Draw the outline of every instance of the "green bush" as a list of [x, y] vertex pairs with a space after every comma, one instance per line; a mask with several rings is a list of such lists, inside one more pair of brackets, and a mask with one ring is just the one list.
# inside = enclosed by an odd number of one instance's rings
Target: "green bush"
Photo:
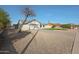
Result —
[[50, 28], [47, 30], [65, 30], [65, 28]]
[[62, 27], [65, 28], [71, 28], [71, 24], [63, 24]]

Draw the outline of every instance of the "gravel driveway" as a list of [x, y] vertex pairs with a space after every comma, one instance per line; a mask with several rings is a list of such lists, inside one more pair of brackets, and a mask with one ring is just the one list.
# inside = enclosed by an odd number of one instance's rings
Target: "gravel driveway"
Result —
[[25, 52], [26, 53], [40, 54], [46, 54], [44, 53], [49, 54], [53, 53], [54, 55], [54, 53], [61, 54], [65, 54], [72, 53], [72, 50], [73, 46], [72, 46], [74, 42], [75, 35], [75, 31], [59, 31], [45, 30], [40, 30], [34, 39], [29, 46]]

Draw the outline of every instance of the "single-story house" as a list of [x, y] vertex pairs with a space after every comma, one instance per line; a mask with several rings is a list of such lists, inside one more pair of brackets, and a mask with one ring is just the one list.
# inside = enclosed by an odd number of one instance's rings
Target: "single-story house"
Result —
[[56, 24], [55, 23], [54, 28], [62, 28], [62, 24]]
[[35, 19], [32, 20], [24, 23], [21, 29], [23, 31], [24, 31], [32, 29], [40, 29], [42, 25], [41, 24], [40, 22]]
[[45, 25], [44, 28], [62, 28], [62, 24], [55, 24], [49, 23]]
[[54, 25], [55, 24], [49, 23], [45, 25], [44, 28], [52, 28]]

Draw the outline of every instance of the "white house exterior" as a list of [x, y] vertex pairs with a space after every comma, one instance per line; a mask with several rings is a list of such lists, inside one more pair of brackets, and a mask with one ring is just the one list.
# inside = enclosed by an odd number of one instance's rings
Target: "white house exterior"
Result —
[[23, 25], [21, 29], [23, 31], [35, 29], [40, 29], [41, 27], [41, 23], [36, 20], [31, 20], [33, 21], [30, 21], [24, 24]]

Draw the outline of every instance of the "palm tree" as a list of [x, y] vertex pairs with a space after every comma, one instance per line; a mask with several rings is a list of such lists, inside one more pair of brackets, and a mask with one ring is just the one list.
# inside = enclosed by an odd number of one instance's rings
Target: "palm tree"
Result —
[[23, 11], [23, 13], [25, 17], [25, 19], [20, 26], [18, 30], [18, 32], [21, 32], [21, 29], [23, 25], [27, 20], [28, 17], [36, 16], [35, 15], [34, 11], [30, 8], [25, 8]]
[[2, 35], [6, 30], [7, 28], [10, 24], [10, 18], [8, 13], [1, 8], [0, 9], [0, 31], [2, 31]]

